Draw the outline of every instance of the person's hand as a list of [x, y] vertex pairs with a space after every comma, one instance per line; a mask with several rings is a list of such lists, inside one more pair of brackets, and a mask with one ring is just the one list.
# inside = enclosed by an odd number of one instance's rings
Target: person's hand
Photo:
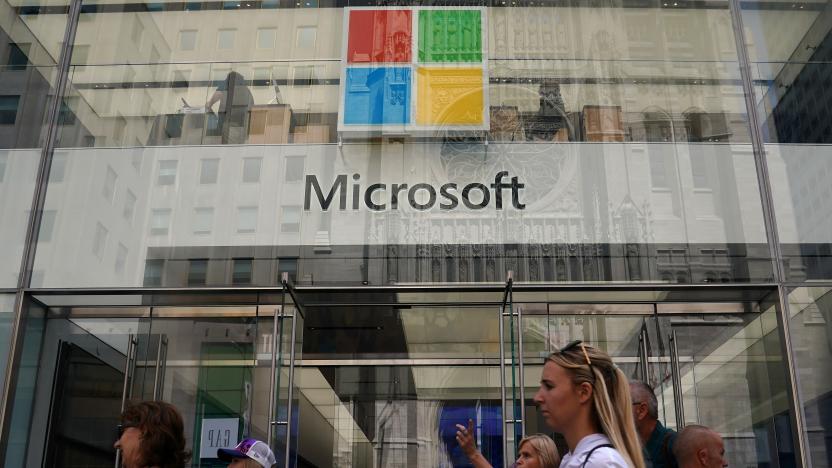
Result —
[[456, 439], [465, 455], [470, 458], [476, 454], [477, 450], [474, 438], [474, 427], [473, 420], [469, 419], [467, 428], [460, 424], [456, 424], [457, 429], [456, 435]]

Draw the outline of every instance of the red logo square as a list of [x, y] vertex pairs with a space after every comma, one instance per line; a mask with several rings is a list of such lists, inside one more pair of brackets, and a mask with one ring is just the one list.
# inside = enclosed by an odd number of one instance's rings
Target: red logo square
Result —
[[398, 63], [411, 61], [412, 41], [412, 18], [410, 10], [350, 10], [347, 52], [347, 63]]

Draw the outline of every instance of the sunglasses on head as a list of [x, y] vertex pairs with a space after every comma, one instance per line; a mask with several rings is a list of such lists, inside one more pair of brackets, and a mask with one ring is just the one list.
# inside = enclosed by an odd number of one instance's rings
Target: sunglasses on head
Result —
[[586, 350], [585, 346], [581, 340], [574, 340], [563, 347], [557, 352], [562, 354], [567, 352], [575, 348], [580, 347], [581, 350], [588, 366], [592, 366], [590, 358]]

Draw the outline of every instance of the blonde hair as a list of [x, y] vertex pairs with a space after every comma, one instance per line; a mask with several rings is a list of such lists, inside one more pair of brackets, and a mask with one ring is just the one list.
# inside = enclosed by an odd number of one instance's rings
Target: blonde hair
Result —
[[609, 355], [593, 347], [579, 343], [564, 350], [551, 354], [547, 359], [567, 370], [571, 376], [573, 384], [577, 386], [585, 382], [592, 386], [593, 415], [599, 427], [630, 466], [636, 468], [644, 468], [645, 464], [632, 413], [632, 404], [628, 380], [622, 371], [615, 366]]
[[536, 434], [525, 437], [521, 440], [518, 446], [519, 450], [525, 443], [529, 443], [536, 453], [543, 468], [558, 468], [560, 461], [560, 457], [554, 442], [550, 437], [542, 434]]

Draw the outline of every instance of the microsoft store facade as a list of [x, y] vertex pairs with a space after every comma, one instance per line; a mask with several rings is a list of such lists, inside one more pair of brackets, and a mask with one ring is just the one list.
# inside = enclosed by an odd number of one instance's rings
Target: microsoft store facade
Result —
[[473, 418], [483, 454], [495, 466], [510, 466], [522, 435], [548, 431], [531, 401], [546, 353], [578, 338], [606, 350], [628, 376], [654, 386], [665, 425], [705, 424], [722, 434], [731, 466], [832, 467], [832, 32], [832, 1], [520, 0], [411, 2], [318, 0], [0, 0], [0, 376], [0, 454], [4, 466], [115, 466], [115, 425], [125, 402], [160, 398], [182, 410], [193, 467], [221, 466], [215, 451], [245, 436], [268, 440], [284, 467], [468, 466], [454, 439], [454, 425]]

